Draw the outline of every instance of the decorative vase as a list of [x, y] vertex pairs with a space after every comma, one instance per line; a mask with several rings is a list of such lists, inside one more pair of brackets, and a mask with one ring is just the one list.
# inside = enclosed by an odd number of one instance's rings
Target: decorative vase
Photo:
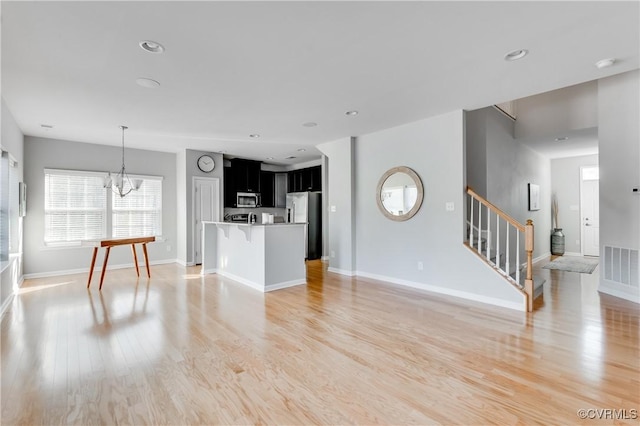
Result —
[[551, 235], [551, 254], [560, 256], [564, 254], [565, 250], [565, 237], [562, 232], [562, 228], [554, 228], [554, 232]]

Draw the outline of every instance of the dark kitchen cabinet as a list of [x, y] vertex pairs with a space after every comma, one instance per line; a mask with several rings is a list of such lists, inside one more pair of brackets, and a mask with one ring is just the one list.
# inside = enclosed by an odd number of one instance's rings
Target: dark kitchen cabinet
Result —
[[260, 191], [262, 207], [275, 207], [275, 173], [268, 171], [260, 171]]
[[322, 191], [321, 172], [321, 166], [307, 168], [291, 171], [288, 176], [288, 192], [302, 192], [309, 191], [311, 192]]
[[231, 159], [231, 168], [233, 179], [233, 183], [236, 192], [245, 192], [260, 193], [260, 176], [261, 178], [260, 162], [251, 160], [239, 159]]
[[236, 206], [237, 199], [236, 194], [236, 190], [234, 184], [233, 173], [231, 167], [224, 167], [223, 179], [224, 181], [224, 207], [229, 208], [237, 207]]

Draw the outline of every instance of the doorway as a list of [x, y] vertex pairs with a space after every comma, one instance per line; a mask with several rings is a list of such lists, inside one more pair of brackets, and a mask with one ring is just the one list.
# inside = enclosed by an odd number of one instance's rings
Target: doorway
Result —
[[202, 222], [213, 221], [220, 221], [220, 184], [218, 178], [212, 178], [194, 177], [192, 186], [193, 214], [193, 233], [192, 237], [193, 245], [193, 254], [194, 264], [202, 264]]
[[580, 206], [581, 228], [582, 255], [586, 256], [599, 256], [599, 170], [598, 166], [582, 166], [580, 169]]

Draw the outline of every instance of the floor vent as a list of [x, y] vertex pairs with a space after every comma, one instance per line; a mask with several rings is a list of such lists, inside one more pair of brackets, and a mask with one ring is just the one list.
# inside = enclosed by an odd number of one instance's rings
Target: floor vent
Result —
[[604, 246], [604, 276], [606, 280], [638, 288], [640, 287], [639, 280], [640, 279], [639, 266], [640, 259], [638, 250], [607, 246]]

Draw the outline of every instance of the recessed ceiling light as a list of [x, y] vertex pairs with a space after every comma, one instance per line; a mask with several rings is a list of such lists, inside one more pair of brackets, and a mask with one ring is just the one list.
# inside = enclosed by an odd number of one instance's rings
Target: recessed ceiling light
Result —
[[284, 158], [286, 160], [296, 159], [295, 158], [297, 157], [293, 156], [289, 156]]
[[565, 136], [566, 137], [561, 137], [555, 138], [556, 143], [557, 142], [561, 141], [565, 141], [569, 139], [569, 138]]
[[275, 158], [273, 157], [268, 157], [265, 159], [269, 160], [273, 160]]
[[48, 129], [52, 129], [54, 127], [53, 125], [45, 124], [41, 124], [40, 126], [45, 129], [48, 130]]
[[160, 87], [160, 83], [157, 81], [152, 79], [146, 78], [139, 78], [135, 80], [137, 84], [142, 87], [154, 89]]
[[315, 122], [308, 122], [303, 124], [304, 127], [316, 127], [318, 124]]
[[344, 113], [348, 116], [355, 116], [359, 114], [359, 112], [355, 110], [351, 110]]
[[609, 58], [607, 59], [603, 59], [597, 62], [596, 62], [595, 66], [600, 69], [612, 66], [616, 61], [614, 58]]
[[509, 52], [503, 56], [506, 61], [514, 61], [520, 59], [524, 57], [528, 54], [528, 50], [524, 49], [519, 49]]
[[252, 138], [258, 138], [261, 136], [258, 134], [250, 134], [249, 137]]
[[144, 50], [151, 53], [163, 53], [165, 49], [161, 44], [153, 41], [148, 40], [144, 40], [139, 43], [140, 47]]
[[303, 148], [301, 148], [296, 151], [300, 152], [304, 152], [307, 150]]

